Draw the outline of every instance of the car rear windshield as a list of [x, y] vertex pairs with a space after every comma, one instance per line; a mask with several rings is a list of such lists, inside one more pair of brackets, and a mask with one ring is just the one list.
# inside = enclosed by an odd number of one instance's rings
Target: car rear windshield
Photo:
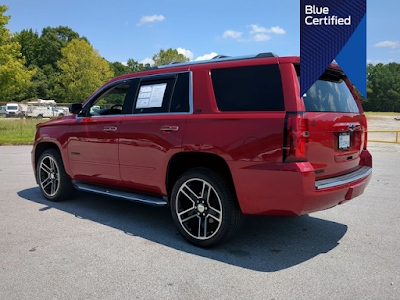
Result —
[[318, 80], [308, 91], [303, 97], [306, 109], [306, 111], [313, 112], [338, 112], [359, 113], [359, 110], [355, 100], [352, 95], [349, 89], [344, 81], [338, 82], [334, 82], [323, 80]]
[[[345, 76], [343, 72], [332, 69], [327, 69], [323, 75], [317, 81], [303, 96], [306, 111], [311, 112], [336, 112], [355, 113], [359, 113], [359, 109], [355, 100], [344, 80]], [[299, 69], [296, 65], [296, 69], [299, 75]], [[300, 81], [300, 77], [297, 77]]]
[[213, 86], [218, 109], [221, 111], [284, 111], [284, 104], [281, 77], [279, 66], [275, 64], [273, 65], [264, 65], [216, 69], [211, 71]]

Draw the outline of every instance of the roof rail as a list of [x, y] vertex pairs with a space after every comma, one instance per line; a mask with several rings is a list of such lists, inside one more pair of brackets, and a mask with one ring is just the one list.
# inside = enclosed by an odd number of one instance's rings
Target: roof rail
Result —
[[209, 60], [195, 61], [179, 63], [180, 62], [170, 62], [170, 63], [166, 65], [160, 66], [157, 68], [167, 68], [179, 66], [185, 66], [203, 64], [209, 63], [213, 63], [229, 61], [243, 60], [250, 59], [265, 58], [269, 58], [280, 57], [274, 53], [270, 52], [266, 52], [268, 53], [261, 53], [254, 55], [241, 56], [233, 57], [222, 55], [218, 55]]
[[218, 55], [212, 58], [213, 59], [218, 59], [231, 57], [229, 56], [222, 55]]
[[275, 57], [279, 57], [279, 56], [272, 52], [268, 52], [266, 53], [261, 53], [256, 56], [256, 58], [264, 58]]

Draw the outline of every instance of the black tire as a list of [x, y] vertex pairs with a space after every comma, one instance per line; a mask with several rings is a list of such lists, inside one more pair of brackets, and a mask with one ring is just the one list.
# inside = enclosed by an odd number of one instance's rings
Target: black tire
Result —
[[[217, 173], [211, 170], [203, 168], [195, 168], [186, 172], [178, 179], [173, 188], [170, 203], [171, 211], [174, 222], [178, 230], [183, 237], [191, 243], [197, 246], [205, 248], [215, 246], [224, 242], [233, 237], [239, 230], [243, 221], [243, 217], [239, 205], [232, 187]], [[191, 199], [186, 195], [190, 193]], [[188, 192], [193, 191], [193, 193]]]
[[[54, 202], [66, 200], [72, 197], [75, 190], [72, 184], [71, 180], [65, 171], [63, 164], [62, 158], [60, 154], [57, 150], [53, 149], [48, 149], [42, 153], [37, 163], [36, 172], [39, 185], [41, 191], [44, 197], [49, 200]], [[52, 163], [55, 165], [52, 168]]]
[[57, 116], [60, 117], [64, 117], [64, 115], [65, 114], [61, 113]]
[[40, 113], [37, 117], [37, 119], [42, 119], [43, 117], [42, 113], [41, 115]]

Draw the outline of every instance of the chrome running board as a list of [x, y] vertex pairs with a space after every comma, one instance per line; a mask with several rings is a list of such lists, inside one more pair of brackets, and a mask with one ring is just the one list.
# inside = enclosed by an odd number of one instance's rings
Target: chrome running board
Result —
[[315, 184], [316, 190], [319, 190], [338, 186], [350, 183], [359, 180], [368, 176], [372, 173], [372, 168], [365, 166], [363, 166], [357, 170], [344, 175], [326, 179], [316, 181]]
[[114, 197], [147, 204], [157, 206], [164, 206], [168, 204], [164, 197], [163, 198], [153, 197], [155, 196], [144, 195], [113, 189], [106, 187], [99, 186], [81, 182], [73, 180], [72, 182], [75, 188], [82, 191], [89, 192]]

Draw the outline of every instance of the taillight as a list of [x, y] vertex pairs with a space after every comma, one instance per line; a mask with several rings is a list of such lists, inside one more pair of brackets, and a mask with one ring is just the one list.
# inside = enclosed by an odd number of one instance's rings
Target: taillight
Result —
[[363, 149], [366, 150], [367, 150], [367, 140], [368, 136], [367, 123], [367, 119], [365, 115], [363, 113], [362, 118], [363, 116], [364, 128], [364, 138]]
[[308, 142], [309, 133], [308, 128], [308, 122], [305, 112], [287, 112], [285, 120], [284, 141], [283, 152], [283, 162], [302, 162], [307, 161], [306, 154], [306, 145]]

